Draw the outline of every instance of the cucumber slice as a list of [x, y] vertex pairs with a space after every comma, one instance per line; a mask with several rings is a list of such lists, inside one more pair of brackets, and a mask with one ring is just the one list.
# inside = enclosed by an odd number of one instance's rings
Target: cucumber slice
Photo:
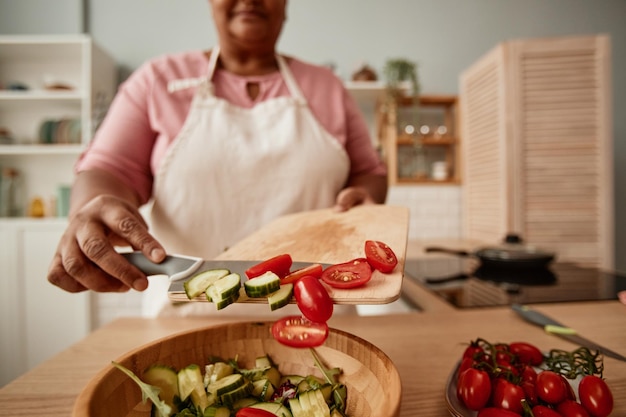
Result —
[[226, 392], [218, 397], [220, 401], [224, 404], [232, 405], [238, 400], [245, 398], [249, 396], [252, 390], [252, 384], [248, 381], [244, 379], [244, 385], [240, 386], [234, 390]]
[[275, 391], [274, 387], [268, 379], [261, 379], [256, 381], [252, 382], [253, 388], [251, 394], [256, 397], [263, 401], [269, 401], [271, 397]]
[[177, 373], [175, 369], [169, 366], [163, 365], [152, 365], [143, 373], [143, 381], [160, 389], [159, 396], [165, 403], [171, 407], [173, 413], [177, 412], [178, 408], [174, 404], [174, 397], [179, 396], [178, 379]]
[[262, 357], [257, 357], [255, 360], [255, 367], [258, 368], [268, 368], [274, 365], [269, 357], [270, 356], [260, 356]]
[[205, 386], [215, 382], [220, 379], [224, 378], [226, 376], [233, 374], [234, 369], [231, 365], [224, 362], [217, 362], [205, 366], [205, 375], [204, 380]]
[[186, 294], [189, 299], [192, 299], [200, 295], [206, 291], [206, 289], [216, 281], [231, 273], [228, 269], [212, 269], [197, 274], [183, 284], [184, 289]]
[[231, 273], [214, 282], [211, 287], [215, 287], [217, 291], [220, 295], [220, 299], [226, 299], [232, 297], [236, 293], [238, 293], [241, 286], [241, 279], [239, 275], [235, 273]]
[[[242, 408], [248, 407], [259, 402], [260, 401], [256, 398], [252, 397], [246, 397], [235, 401], [232, 405], [232, 407], [235, 412]], [[204, 416], [205, 417], [206, 417], [206, 412]]]
[[229, 408], [222, 406], [218, 407], [209, 407], [204, 410], [204, 412], [203, 417], [230, 417], [231, 413]]
[[280, 278], [275, 273], [268, 271], [262, 275], [246, 281], [244, 283], [246, 294], [251, 298], [258, 298], [265, 297], [274, 292], [280, 290]]
[[[261, 409], [269, 412], [279, 417], [297, 417], [291, 413], [288, 408], [280, 403], [268, 402], [260, 402], [249, 406], [255, 408]], [[293, 399], [288, 401], [291, 403], [292, 400], [294, 400], [297, 402], [297, 399]]]
[[179, 388], [180, 397], [183, 401], [190, 396], [193, 404], [203, 410], [210, 405], [209, 400], [206, 393], [200, 368], [198, 365], [192, 364], [180, 370], [177, 375]]
[[232, 374], [224, 377], [220, 379], [215, 382], [208, 385], [207, 391], [214, 393], [219, 396], [223, 394], [237, 389], [246, 384], [246, 381], [242, 374]]
[[292, 298], [293, 294], [293, 286], [292, 282], [287, 284], [281, 285], [279, 290], [269, 294], [268, 299], [268, 303], [270, 306], [271, 311], [273, 311], [283, 307], [289, 304]]

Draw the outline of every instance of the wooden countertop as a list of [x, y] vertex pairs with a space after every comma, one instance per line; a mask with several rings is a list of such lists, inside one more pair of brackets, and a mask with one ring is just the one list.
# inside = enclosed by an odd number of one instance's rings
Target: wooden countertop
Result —
[[[360, 317], [350, 316], [338, 316], [331, 319], [331, 326], [353, 333], [375, 344], [391, 358], [400, 372], [403, 388], [401, 416], [441, 417], [448, 415], [444, 398], [445, 381], [464, 349], [464, 343], [479, 337], [495, 342], [528, 341], [543, 349], [556, 348], [572, 349], [576, 347], [525, 322], [509, 309], [504, 307], [463, 310], [444, 307], [424, 313], [418, 312], [403, 314]], [[95, 331], [86, 338], [0, 389], [0, 416], [70, 416], [76, 398], [87, 383], [97, 372], [122, 354], [143, 344], [171, 334], [230, 320], [224, 317], [206, 318], [174, 318], [162, 319], [121, 318]], [[536, 305], [537, 309], [576, 329], [583, 335], [622, 353], [626, 353], [626, 306], [616, 301], [549, 304]], [[613, 416], [626, 416], [626, 363], [605, 358], [605, 376], [615, 397]], [[436, 299], [420, 298], [420, 302], [436, 304]], [[427, 296], [418, 289], [412, 288], [419, 296]]]

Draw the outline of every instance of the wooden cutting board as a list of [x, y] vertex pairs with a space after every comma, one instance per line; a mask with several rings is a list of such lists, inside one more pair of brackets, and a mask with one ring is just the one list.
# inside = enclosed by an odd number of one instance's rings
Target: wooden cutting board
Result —
[[331, 264], [347, 262], [355, 258], [364, 257], [364, 244], [366, 240], [378, 240], [387, 244], [395, 253], [398, 259], [398, 264], [392, 273], [386, 275], [374, 270], [371, 281], [359, 288], [344, 290], [327, 287], [330, 295], [337, 304], [386, 304], [399, 299], [403, 276], [408, 236], [409, 209], [405, 207], [382, 205], [362, 205], [345, 212], [338, 212], [328, 209], [304, 212], [281, 217], [241, 241], [216, 258], [224, 260], [259, 259], [267, 259], [276, 255], [287, 253], [296, 261], [327, 263]]

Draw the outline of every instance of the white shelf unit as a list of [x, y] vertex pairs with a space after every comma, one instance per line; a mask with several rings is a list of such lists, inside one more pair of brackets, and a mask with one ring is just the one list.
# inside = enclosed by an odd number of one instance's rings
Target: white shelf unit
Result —
[[[21, 197], [24, 215], [27, 214], [28, 203], [35, 197], [39, 197], [49, 204], [59, 186], [71, 183], [73, 175], [73, 164], [80, 153], [92, 138], [97, 123], [106, 110], [115, 93], [117, 86], [117, 68], [114, 60], [87, 35], [0, 35], [0, 127], [9, 130], [14, 143], [0, 145], [0, 167], [14, 167], [20, 172]], [[41, 143], [40, 134], [41, 124], [48, 120], [59, 120], [64, 118], [80, 120], [78, 140], [72, 143]], [[13, 90], [8, 87], [16, 83], [26, 86], [28, 90]], [[67, 87], [65, 89], [51, 88], [55, 85]]]
[[[49, 206], [60, 185], [70, 184], [73, 178], [73, 166], [80, 153], [91, 140], [99, 115], [105, 111], [117, 88], [117, 68], [113, 59], [85, 35], [35, 35], [31, 36], [0, 36], [0, 127], [8, 129], [14, 139], [12, 144], [0, 144], [0, 167], [14, 167], [20, 172], [21, 191], [25, 214], [29, 202], [35, 197], [41, 197]], [[82, 338], [92, 329], [91, 295], [86, 292], [72, 295], [46, 282], [46, 275], [56, 247], [67, 223], [67, 219], [58, 217], [34, 218], [24, 217], [0, 218], [0, 269], [4, 271], [0, 286], [0, 362], [7, 365], [0, 368], [0, 382], [1, 386]], [[43, 121], [58, 118], [73, 118], [81, 120], [77, 143], [51, 144], [39, 144], [39, 130]], [[70, 90], [52, 90], [45, 88], [50, 82], [71, 86]], [[16, 81], [29, 87], [26, 91], [15, 91], [6, 88]]]

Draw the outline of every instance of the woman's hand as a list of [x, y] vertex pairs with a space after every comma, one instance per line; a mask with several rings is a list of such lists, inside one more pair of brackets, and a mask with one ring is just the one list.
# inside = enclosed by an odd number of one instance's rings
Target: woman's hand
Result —
[[[78, 208], [72, 211], [69, 224], [59, 243], [48, 272], [48, 281], [53, 284], [69, 292], [92, 290], [100, 292], [120, 292], [127, 291], [131, 288], [141, 291], [146, 289], [148, 284], [147, 277], [115, 250], [114, 246], [129, 246], [144, 253], [153, 262], [161, 262], [166, 254], [162, 246], [149, 234], [147, 226], [135, 205], [118, 195], [103, 193], [88, 199], [86, 189], [102, 189], [103, 175], [94, 173], [87, 175], [80, 174], [71, 198]], [[110, 184], [115, 182], [106, 181]]]
[[382, 175], [375, 175], [368, 174], [352, 177], [349, 181], [347, 186], [338, 193], [334, 209], [337, 211], [346, 211], [355, 206], [365, 204], [382, 204], [385, 202], [387, 190], [387, 177]]

